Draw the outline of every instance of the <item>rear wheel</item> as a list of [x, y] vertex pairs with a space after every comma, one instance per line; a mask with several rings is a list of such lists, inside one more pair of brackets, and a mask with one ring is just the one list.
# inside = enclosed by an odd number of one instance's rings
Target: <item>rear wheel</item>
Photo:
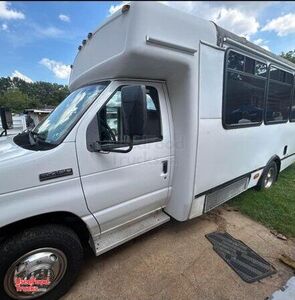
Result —
[[83, 258], [83, 249], [77, 235], [70, 229], [66, 227], [57, 225], [47, 225], [26, 230], [8, 239], [0, 245], [0, 299], [28, 299], [40, 299], [45, 300], [58, 299], [67, 292], [72, 285], [78, 274]]
[[263, 173], [262, 177], [261, 177], [257, 186], [257, 190], [261, 190], [268, 189], [273, 186], [273, 185], [277, 179], [278, 175], [278, 169], [277, 164], [273, 161], [267, 166]]

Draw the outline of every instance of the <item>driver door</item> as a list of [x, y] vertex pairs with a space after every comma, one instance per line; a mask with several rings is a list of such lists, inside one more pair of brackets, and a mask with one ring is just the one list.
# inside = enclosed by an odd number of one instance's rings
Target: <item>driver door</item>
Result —
[[[168, 196], [170, 169], [170, 134], [166, 101], [161, 83], [122, 81], [112, 83], [107, 91], [94, 103], [87, 117], [79, 127], [76, 140], [78, 160], [83, 188], [88, 207], [98, 221], [103, 232], [124, 224], [146, 214], [165, 206]], [[86, 145], [86, 131], [93, 118], [98, 118], [98, 140], [105, 142], [120, 142], [125, 139], [122, 129], [121, 88], [127, 85], [145, 84], [147, 101], [147, 118], [144, 135], [134, 137], [134, 147], [129, 153], [114, 153], [90, 152]]]

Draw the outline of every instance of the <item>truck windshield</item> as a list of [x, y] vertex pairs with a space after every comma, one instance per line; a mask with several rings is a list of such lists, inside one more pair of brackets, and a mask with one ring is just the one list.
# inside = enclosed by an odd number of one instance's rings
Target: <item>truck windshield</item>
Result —
[[40, 141], [46, 143], [55, 145], [59, 144], [72, 128], [80, 118], [83, 114], [106, 87], [110, 82], [103, 82], [98, 84], [86, 86], [79, 89], [71, 93], [66, 99], [62, 101], [50, 115], [43, 121], [36, 126], [32, 132], [33, 135]]

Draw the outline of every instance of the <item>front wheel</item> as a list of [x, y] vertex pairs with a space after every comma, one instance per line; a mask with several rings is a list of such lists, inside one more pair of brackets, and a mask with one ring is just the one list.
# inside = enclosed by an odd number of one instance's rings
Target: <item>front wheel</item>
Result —
[[58, 299], [68, 291], [77, 277], [83, 258], [83, 249], [77, 235], [70, 229], [66, 227], [58, 225], [45, 225], [29, 229], [4, 241], [0, 246], [0, 300], [17, 299], [27, 300], [34, 299], [40, 299], [45, 300]]
[[267, 166], [262, 175], [256, 188], [257, 190], [261, 190], [268, 189], [274, 184], [277, 179], [278, 175], [278, 169], [277, 164], [273, 161]]

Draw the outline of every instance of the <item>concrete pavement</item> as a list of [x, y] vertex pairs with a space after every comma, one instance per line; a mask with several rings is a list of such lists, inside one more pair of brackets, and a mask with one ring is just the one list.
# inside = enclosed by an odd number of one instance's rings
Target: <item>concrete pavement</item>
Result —
[[[182, 223], [174, 221], [168, 223], [99, 257], [88, 257], [76, 284], [64, 298], [65, 300], [76, 299], [164, 299], [197, 299], [264, 300], [286, 283], [293, 271], [277, 260], [282, 253], [295, 257], [295, 242], [291, 240], [283, 241], [276, 238], [268, 229], [235, 211], [228, 211], [224, 209], [217, 209], [212, 212], [197, 219]], [[271, 277], [266, 278], [259, 282], [249, 284], [243, 281], [214, 251], [210, 242], [205, 238], [206, 234], [217, 230], [225, 230], [236, 238], [244, 242], [273, 265], [277, 269], [277, 273]]]

